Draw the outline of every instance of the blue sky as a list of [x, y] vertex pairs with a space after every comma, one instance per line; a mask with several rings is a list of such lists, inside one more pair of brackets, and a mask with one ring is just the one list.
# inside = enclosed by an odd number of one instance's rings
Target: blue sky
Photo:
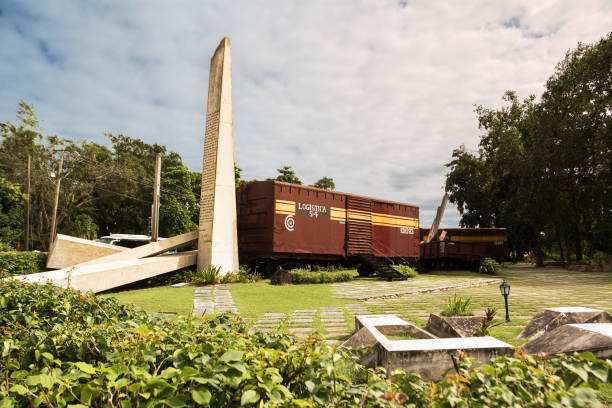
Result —
[[[462, 144], [475, 150], [480, 133], [473, 110], [476, 104], [499, 107], [504, 90], [513, 89], [522, 97], [541, 92], [556, 63], [579, 42], [595, 42], [612, 28], [612, 2], [608, 0], [562, 1], [353, 1], [146, 1], [0, 1], [0, 121], [13, 120], [19, 99], [34, 104], [46, 133], [76, 140], [105, 141], [104, 132], [121, 133], [153, 143], [161, 143], [180, 153], [190, 170], [201, 171], [209, 59], [223, 36], [232, 38], [232, 55], [235, 155], [246, 179], [274, 177], [276, 168], [291, 164], [304, 182], [309, 184], [326, 175], [335, 179], [338, 190], [421, 205], [421, 224], [429, 226], [441, 199], [447, 163], [454, 148]], [[442, 225], [455, 226], [460, 214], [450, 207]]]

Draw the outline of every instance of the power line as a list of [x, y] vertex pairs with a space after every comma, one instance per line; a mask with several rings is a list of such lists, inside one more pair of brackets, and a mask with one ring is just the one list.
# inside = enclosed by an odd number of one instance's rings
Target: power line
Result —
[[[126, 174], [125, 171], [118, 168], [113, 168], [109, 169], [103, 164], [86, 158], [81, 156], [79, 156], [74, 159], [80, 161], [85, 164], [101, 169], [107, 170], [111, 173], [117, 173], [124, 178], [129, 180], [142, 186], [153, 189], [154, 186], [153, 183], [147, 180], [143, 179], [140, 180]], [[173, 183], [167, 183], [179, 188], [183, 191], [178, 191], [164, 187], [161, 188], [161, 190], [171, 194], [179, 195], [192, 191]]]
[[149, 201], [147, 201], [121, 193], [114, 191], [109, 190], [98, 186], [95, 186], [92, 188], [101, 190], [118, 195], [127, 198], [138, 201], [148, 204], [150, 204]]

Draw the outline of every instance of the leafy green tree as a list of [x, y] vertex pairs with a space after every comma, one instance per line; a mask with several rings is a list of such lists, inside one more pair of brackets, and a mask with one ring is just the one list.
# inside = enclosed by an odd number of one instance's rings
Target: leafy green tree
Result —
[[53, 186], [50, 180], [50, 166], [56, 163], [53, 154], [53, 147], [45, 144], [45, 140], [40, 127], [40, 123], [34, 112], [34, 106], [26, 104], [23, 100], [18, 103], [17, 110], [17, 124], [9, 121], [0, 123], [0, 176], [12, 183], [19, 186], [25, 186], [27, 175], [27, 156], [31, 155], [31, 190], [30, 194], [31, 214], [32, 247], [46, 249], [48, 242], [48, 235], [51, 217], [53, 194]]
[[609, 187], [612, 183], [612, 74], [612, 32], [596, 43], [589, 45], [579, 44], [575, 49], [568, 52], [547, 82], [540, 106], [541, 130], [546, 148], [541, 151], [543, 164], [547, 169], [547, 178], [561, 199], [552, 202], [551, 221], [564, 244], [567, 259], [570, 252], [574, 252], [577, 259], [581, 259], [584, 250], [583, 243], [587, 242], [589, 252], [596, 250], [612, 252], [612, 212], [612, 193]]
[[71, 225], [71, 228], [68, 233], [70, 235], [82, 238], [91, 240], [95, 240], [98, 236], [98, 226], [94, 221], [92, 217], [86, 214], [78, 214], [75, 218]]
[[336, 187], [333, 179], [329, 177], [324, 176], [313, 184], [314, 187], [320, 188], [328, 190], [334, 190]]
[[282, 168], [276, 170], [279, 174], [276, 178], [277, 181], [280, 181], [295, 184], [301, 185], [302, 183], [300, 179], [296, 176], [294, 169], [290, 166], [285, 166]]
[[462, 214], [461, 224], [465, 226], [503, 226], [508, 228], [510, 246], [518, 254], [528, 250], [536, 250], [538, 265], [543, 262], [544, 249], [557, 249], [564, 260], [581, 259], [585, 246], [590, 253], [595, 250], [612, 251], [612, 242], [609, 238], [612, 233], [612, 193], [609, 187], [612, 183], [612, 96], [612, 33], [593, 45], [579, 45], [575, 50], [568, 52], [548, 81], [540, 102], [536, 102], [534, 95], [520, 102], [514, 92], [507, 92], [503, 98], [508, 104], [499, 109], [476, 108], [480, 128], [483, 132], [477, 153], [467, 152], [463, 147], [454, 151], [446, 182], [446, 189]]
[[112, 182], [108, 189], [99, 193], [100, 200], [97, 204], [96, 221], [100, 228], [100, 234], [118, 233], [128, 233], [145, 234], [149, 232], [149, 218], [151, 214], [151, 205], [153, 201], [154, 171], [156, 153], [162, 153], [162, 172], [169, 168], [182, 165], [182, 158], [176, 153], [167, 151], [166, 147], [156, 144], [148, 144], [139, 139], [123, 135], [106, 134], [112, 144], [111, 160], [108, 164], [107, 175]]
[[234, 163], [235, 181], [235, 187], [239, 187], [241, 183], [241, 174], [243, 170], [244, 169], [239, 168], [236, 163]]
[[0, 178], [0, 241], [14, 245], [18, 243], [20, 238], [24, 233], [24, 208], [26, 197], [21, 191], [20, 187], [1, 177]]
[[160, 200], [161, 204], [160, 213], [160, 234], [167, 237], [181, 234], [197, 229], [198, 225], [196, 222], [198, 218], [199, 208], [198, 201], [193, 189], [197, 177], [184, 166], [175, 166], [167, 169], [163, 172], [162, 177]]

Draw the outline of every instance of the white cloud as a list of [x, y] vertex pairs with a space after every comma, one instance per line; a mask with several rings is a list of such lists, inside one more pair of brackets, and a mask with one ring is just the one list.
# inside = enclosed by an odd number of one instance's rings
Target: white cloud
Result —
[[[35, 104], [48, 132], [70, 138], [103, 141], [103, 131], [119, 132], [165, 145], [181, 154], [189, 168], [200, 171], [209, 59], [221, 38], [227, 34], [232, 41], [235, 142], [236, 158], [247, 179], [272, 177], [281, 165], [293, 165], [304, 182], [311, 183], [325, 175], [333, 177], [339, 190], [421, 205], [421, 223], [429, 225], [441, 198], [446, 164], [453, 149], [463, 143], [475, 149], [479, 134], [473, 105], [500, 106], [503, 91], [514, 88], [523, 97], [542, 92], [545, 81], [565, 52], [580, 41], [590, 43], [605, 35], [612, 22], [612, 4], [608, 1], [491, 2], [487, 1], [451, 2], [372, 2], [347, 0], [334, 2], [325, 1], [233, 2], [54, 2], [4, 3], [0, 20], [0, 80], [4, 94], [0, 101], [0, 121], [13, 118], [17, 101], [22, 98]], [[456, 225], [459, 213], [450, 209], [443, 224]]]

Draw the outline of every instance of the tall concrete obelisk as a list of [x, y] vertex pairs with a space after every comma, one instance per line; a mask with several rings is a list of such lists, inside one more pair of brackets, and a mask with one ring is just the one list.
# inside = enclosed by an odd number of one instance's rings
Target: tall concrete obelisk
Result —
[[222, 274], [238, 271], [237, 232], [237, 224], [234, 171], [231, 60], [230, 40], [225, 36], [217, 48], [211, 60], [209, 82], [202, 175], [198, 244], [197, 268], [201, 270], [211, 265], [220, 267]]

